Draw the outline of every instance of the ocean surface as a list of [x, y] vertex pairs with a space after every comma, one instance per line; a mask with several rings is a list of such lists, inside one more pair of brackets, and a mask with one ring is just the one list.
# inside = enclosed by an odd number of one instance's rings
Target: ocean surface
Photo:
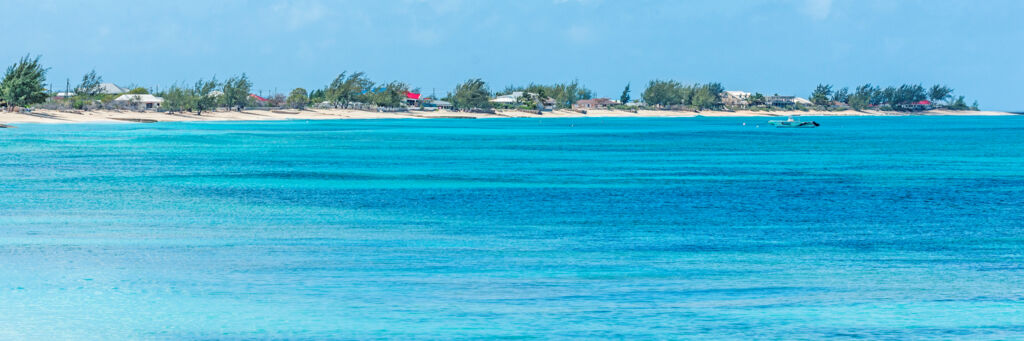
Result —
[[1020, 339], [1024, 338], [1024, 116], [1020, 117], [854, 117], [814, 118], [823, 125], [815, 129], [771, 129], [764, 118], [642, 118], [298, 121], [282, 122], [115, 124], [21, 124], [15, 129], [0, 129], [0, 339], [463, 339], [467, 338], [580, 339]]

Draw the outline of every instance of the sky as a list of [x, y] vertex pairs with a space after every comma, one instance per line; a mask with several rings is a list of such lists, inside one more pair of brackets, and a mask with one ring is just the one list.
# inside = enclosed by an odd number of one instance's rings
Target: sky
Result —
[[40, 55], [53, 87], [62, 90], [68, 78], [73, 85], [93, 68], [107, 82], [155, 88], [246, 73], [258, 94], [285, 93], [296, 87], [322, 88], [343, 71], [362, 71], [377, 82], [400, 80], [428, 94], [442, 95], [467, 78], [483, 78], [494, 91], [510, 85], [580, 81], [601, 97], [618, 98], [627, 82], [635, 99], [651, 79], [672, 79], [686, 83], [721, 82], [727, 89], [807, 97], [818, 83], [851, 88], [861, 84], [896, 85], [904, 83], [945, 84], [986, 110], [1024, 111], [1024, 24], [1019, 22], [1024, 0], [729, 0], [707, 1], [669, 0], [334, 0], [250, 1], [237, 0], [109, 1], [4, 0], [0, 6], [0, 64], [11, 65], [24, 55]]

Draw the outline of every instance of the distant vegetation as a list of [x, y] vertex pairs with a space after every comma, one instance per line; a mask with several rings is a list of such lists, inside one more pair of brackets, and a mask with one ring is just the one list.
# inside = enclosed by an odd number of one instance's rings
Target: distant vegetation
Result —
[[41, 103], [46, 100], [47, 96], [46, 90], [44, 86], [46, 73], [48, 69], [42, 67], [39, 61], [41, 57], [30, 58], [30, 56], [25, 56], [16, 63], [7, 68], [0, 85], [0, 98], [6, 104], [8, 108], [23, 107], [34, 104]]
[[[723, 102], [726, 94], [721, 83], [683, 84], [673, 80], [651, 80], [642, 92], [639, 101], [632, 98], [630, 84], [625, 85], [618, 102], [610, 101], [616, 109], [631, 108], [701, 110], [743, 109], [760, 110], [786, 109], [846, 110], [917, 111], [938, 108], [954, 110], [977, 110], [977, 102], [967, 106], [964, 96], [955, 96], [953, 89], [945, 85], [935, 85], [928, 88], [917, 83], [883, 87], [866, 84], [851, 89], [846, 87], [837, 89], [830, 84], [818, 84], [808, 97], [810, 103], [798, 101], [792, 96], [766, 96], [760, 93], [750, 94], [738, 101]], [[253, 84], [244, 73], [219, 83], [215, 78], [198, 81], [190, 85], [175, 84], [161, 92], [135, 86], [129, 87], [128, 94], [151, 94], [165, 98], [160, 110], [202, 112], [220, 108], [242, 110], [248, 107], [285, 107], [301, 109], [311, 106], [323, 108], [347, 108], [369, 110], [404, 110], [408, 93], [420, 91], [400, 81], [374, 82], [362, 72], [341, 72], [329, 85], [310, 91], [297, 87], [287, 95], [275, 93], [264, 98], [253, 95]], [[0, 105], [10, 109], [46, 103], [46, 107], [86, 109], [107, 108], [122, 108], [123, 104], [114, 103], [117, 94], [104, 93], [103, 78], [93, 70], [85, 74], [72, 93], [58, 96], [56, 91], [45, 87], [47, 69], [42, 66], [39, 57], [26, 56], [7, 68], [0, 83]], [[531, 83], [525, 86], [510, 86], [493, 94], [483, 79], [475, 78], [459, 84], [443, 98], [451, 103], [456, 110], [488, 110], [496, 106], [506, 109], [569, 108], [579, 100], [594, 98], [594, 92], [578, 81], [546, 85]], [[492, 96], [513, 95], [515, 101], [493, 102]]]
[[483, 109], [487, 109], [491, 108], [490, 97], [490, 92], [487, 87], [485, 82], [478, 78], [476, 79], [471, 79], [457, 86], [454, 93], [448, 96], [454, 107], [462, 110]]
[[919, 84], [906, 84], [898, 86], [889, 86], [884, 88], [867, 84], [856, 87], [852, 94], [846, 87], [833, 92], [831, 85], [819, 84], [811, 94], [810, 99], [813, 104], [827, 108], [847, 105], [856, 110], [873, 109], [899, 111], [916, 111], [931, 108], [944, 108], [954, 110], [978, 110], [976, 104], [969, 106], [965, 103], [964, 96], [954, 97], [952, 88], [944, 85], [935, 85], [930, 88], [926, 88]]
[[647, 105], [655, 106], [661, 108], [687, 108], [700, 110], [705, 109], [717, 109], [722, 107], [721, 94], [726, 89], [719, 83], [714, 83], [685, 85], [673, 80], [664, 81], [660, 80], [653, 80], [648, 85], [642, 96]]
[[570, 108], [576, 101], [593, 98], [593, 91], [581, 84], [578, 80], [575, 80], [567, 83], [559, 83], [548, 85], [536, 84], [532, 83], [526, 86], [510, 86], [499, 92], [495, 95], [507, 95], [517, 92], [523, 92], [524, 97], [520, 99], [520, 104], [523, 108], [530, 109], [534, 109], [548, 101], [558, 108]]

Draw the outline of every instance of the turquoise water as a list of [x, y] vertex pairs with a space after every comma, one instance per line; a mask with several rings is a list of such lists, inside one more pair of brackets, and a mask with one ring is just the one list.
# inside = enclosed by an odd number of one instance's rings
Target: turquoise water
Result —
[[772, 129], [756, 118], [416, 120], [302, 122], [25, 125], [0, 132], [0, 339], [532, 338], [749, 339], [887, 338], [908, 339], [1024, 339], [1024, 117], [817, 118], [824, 126], [816, 129]]

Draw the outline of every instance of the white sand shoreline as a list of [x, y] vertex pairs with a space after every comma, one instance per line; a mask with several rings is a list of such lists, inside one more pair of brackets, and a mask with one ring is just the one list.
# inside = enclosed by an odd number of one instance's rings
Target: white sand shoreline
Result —
[[263, 110], [221, 111], [204, 112], [200, 115], [186, 112], [170, 113], [98, 110], [100, 111], [72, 111], [36, 110], [26, 113], [0, 111], [0, 124], [39, 123], [104, 123], [176, 122], [227, 121], [325, 120], [348, 119], [416, 119], [449, 118], [481, 119], [492, 118], [556, 118], [579, 117], [765, 117], [806, 116], [1017, 116], [1013, 113], [990, 111], [960, 111], [936, 110], [914, 113], [870, 111], [773, 111], [769, 112], [741, 111], [704, 111], [700, 112], [643, 110], [636, 112], [613, 110], [590, 110], [585, 114], [573, 111], [559, 110], [540, 114], [510, 110], [498, 111], [494, 114], [447, 111], [416, 111], [388, 113], [338, 109], [307, 109], [303, 110]]

